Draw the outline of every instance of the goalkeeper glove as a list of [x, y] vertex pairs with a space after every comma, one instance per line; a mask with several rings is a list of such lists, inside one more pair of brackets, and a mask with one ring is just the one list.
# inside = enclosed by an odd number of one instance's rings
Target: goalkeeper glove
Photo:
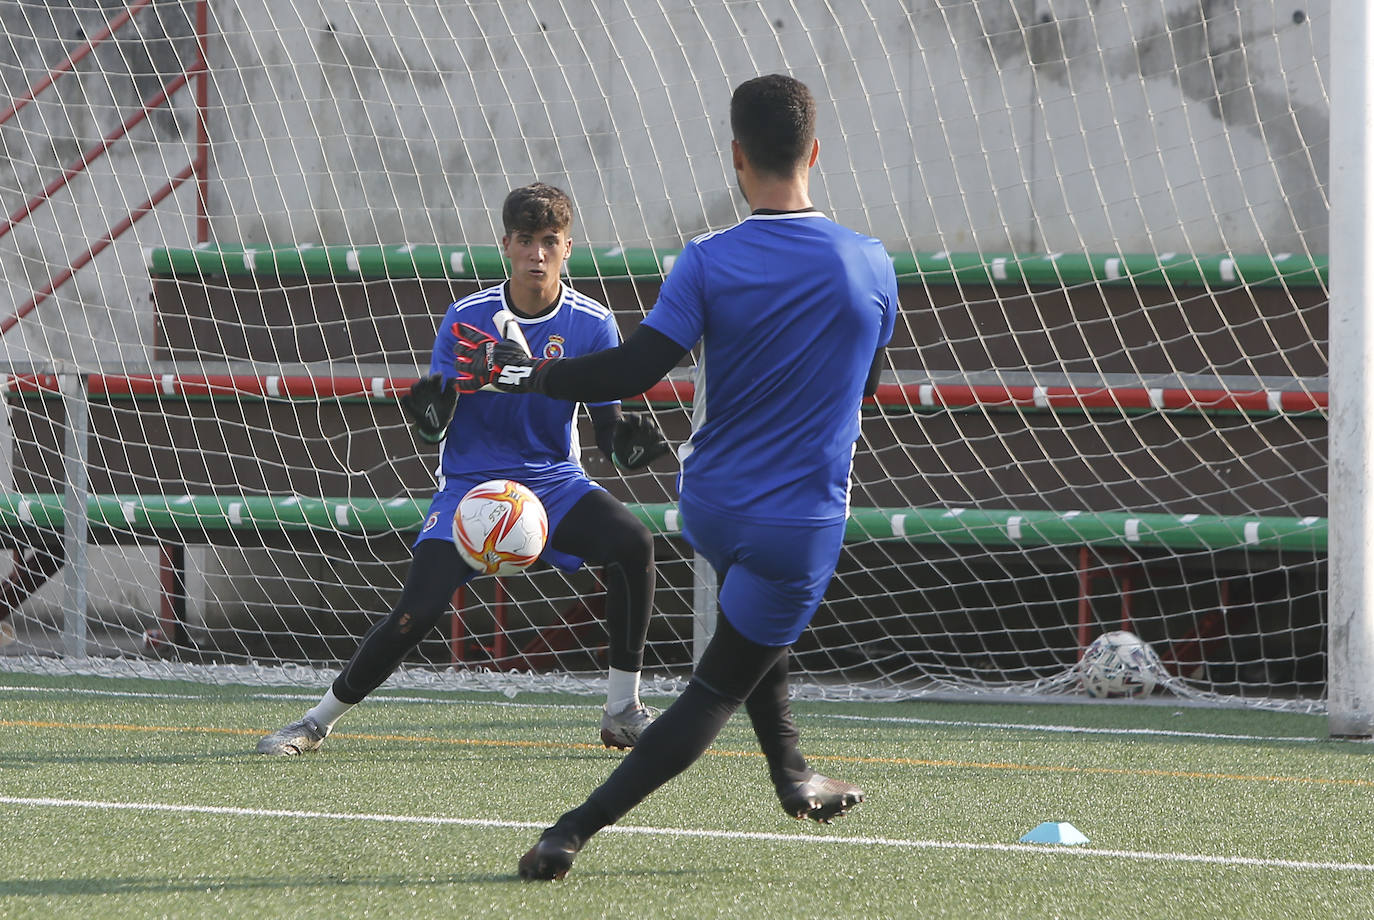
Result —
[[442, 374], [434, 374], [427, 377], [421, 377], [412, 385], [409, 393], [402, 396], [400, 402], [410, 415], [420, 435], [426, 442], [437, 443], [444, 438], [455, 409], [459, 393], [452, 387], [444, 387]]
[[457, 384], [460, 392], [475, 392], [489, 385], [498, 391], [510, 393], [542, 393], [542, 381], [549, 365], [554, 359], [534, 359], [518, 344], [508, 339], [499, 341], [485, 331], [465, 323], [456, 323], [455, 365], [458, 378]]
[[642, 469], [672, 449], [652, 416], [644, 413], [629, 413], [617, 421], [613, 439], [613, 460], [618, 467], [628, 470]]

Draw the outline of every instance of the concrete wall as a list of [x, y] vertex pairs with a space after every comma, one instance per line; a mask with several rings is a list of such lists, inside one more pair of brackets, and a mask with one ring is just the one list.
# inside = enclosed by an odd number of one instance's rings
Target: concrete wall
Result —
[[1325, 251], [1326, 96], [1320, 70], [1326, 56], [1327, 3], [1306, 4], [1298, 19], [1291, 6], [1266, 0], [1037, 0], [802, 2], [439, 4], [320, 3], [309, 7], [247, 1], [216, 6], [224, 38], [215, 79], [233, 143], [216, 146], [218, 236], [257, 241], [354, 242], [491, 239], [491, 214], [509, 185], [537, 177], [568, 186], [579, 205], [583, 236], [593, 241], [670, 245], [739, 216], [739, 202], [725, 164], [728, 94], [739, 81], [762, 72], [788, 70], [809, 83], [820, 99], [822, 154], [817, 198], [837, 216], [901, 249], [1200, 251]]
[[[0, 206], [11, 215], [95, 147], [195, 58], [191, 22], [180, 4], [153, 3], [117, 34], [123, 40], [104, 43], [0, 128]], [[195, 121], [193, 98], [183, 88], [170, 106], [159, 110], [0, 241], [0, 320], [19, 308], [190, 161]], [[63, 363], [116, 369], [146, 365], [151, 333], [149, 291], [142, 247], [167, 244], [184, 245], [193, 239], [194, 182], [175, 193], [0, 339], [0, 360], [10, 365]], [[124, 9], [125, 3], [38, 4], [0, 1], [0, 25], [8, 39], [0, 45], [0, 83], [7, 98], [16, 100]]]
[[[761, 72], [788, 70], [810, 83], [819, 98], [822, 157], [814, 191], [824, 209], [900, 250], [1325, 252], [1327, 0], [1301, 6], [1264, 0], [866, 0], [839, 5], [821, 0], [518, 3], [211, 0], [213, 237], [255, 243], [489, 242], [499, 234], [492, 215], [508, 187], [538, 178], [567, 186], [579, 206], [579, 237], [599, 243], [670, 246], [741, 216], [741, 204], [725, 164], [728, 95], [735, 83]], [[0, 131], [0, 206], [11, 213], [193, 58], [191, 3], [149, 6], [135, 21], [144, 42], [107, 43]], [[187, 185], [0, 341], [3, 360], [137, 366], [148, 360], [151, 334], [142, 248], [192, 242], [195, 198]], [[0, 240], [0, 302], [17, 306], [190, 158], [196, 114], [186, 91], [18, 230]], [[102, 10], [2, 1], [0, 79], [12, 99], [106, 21]]]

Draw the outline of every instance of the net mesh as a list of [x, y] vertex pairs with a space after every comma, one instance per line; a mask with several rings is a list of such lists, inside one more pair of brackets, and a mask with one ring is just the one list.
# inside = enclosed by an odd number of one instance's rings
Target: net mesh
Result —
[[[795, 650], [798, 681], [818, 696], [1074, 692], [1079, 651], [1104, 629], [1130, 628], [1157, 649], [1174, 691], [1206, 701], [1321, 706], [1325, 685], [1327, 4], [1297, 10], [1270, 0], [977, 0], [730, 2], [165, 2], [44, 4], [3, 0], [1, 179], [0, 272], [15, 309], [0, 324], [6, 391], [0, 514], [14, 566], [1, 591], [7, 667], [125, 669], [309, 682], [337, 667], [395, 598], [432, 483], [433, 450], [412, 436], [395, 402], [426, 362], [437, 318], [451, 300], [501, 279], [499, 206], [509, 188], [539, 179], [567, 189], [577, 209], [570, 283], [612, 307], [626, 332], [645, 315], [683, 242], [745, 216], [729, 166], [728, 94], [744, 78], [780, 70], [806, 81], [821, 104], [813, 198], [834, 219], [884, 241], [898, 271], [902, 309], [881, 391], [865, 411], [845, 550], [821, 611]], [[476, 581], [447, 624], [417, 649], [398, 680], [506, 681], [508, 686], [595, 686], [605, 664], [597, 572]], [[656, 532], [658, 592], [647, 667], [670, 687], [686, 673], [714, 614], [710, 587], [676, 530], [672, 468], [623, 477], [593, 450], [587, 468]], [[641, 399], [676, 443], [687, 436], [694, 388], [685, 370]]]

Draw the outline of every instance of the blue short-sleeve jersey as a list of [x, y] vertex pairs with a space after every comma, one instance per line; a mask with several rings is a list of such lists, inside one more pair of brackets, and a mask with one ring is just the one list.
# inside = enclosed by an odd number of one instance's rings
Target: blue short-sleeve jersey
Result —
[[[492, 478], [510, 478], [532, 485], [580, 468], [574, 422], [577, 404], [540, 395], [520, 396], [490, 392], [461, 394], [440, 452], [439, 489], [444, 491], [446, 479], [474, 482]], [[564, 285], [559, 303], [552, 311], [532, 319], [515, 316], [534, 356], [575, 357], [618, 345], [619, 331], [610, 311], [598, 302]], [[492, 316], [507, 306], [504, 284], [479, 291], [450, 305], [436, 335], [429, 372], [442, 374], [450, 385], [456, 376], [455, 362], [456, 324], [462, 322], [500, 337]]]
[[762, 522], [833, 522], [847, 515], [850, 476], [864, 386], [877, 349], [891, 341], [898, 305], [895, 271], [882, 243], [836, 224], [817, 211], [755, 214], [731, 228], [694, 238], [676, 260], [645, 323], [688, 349], [700, 341], [691, 438], [681, 447], [680, 497], [725, 514]]

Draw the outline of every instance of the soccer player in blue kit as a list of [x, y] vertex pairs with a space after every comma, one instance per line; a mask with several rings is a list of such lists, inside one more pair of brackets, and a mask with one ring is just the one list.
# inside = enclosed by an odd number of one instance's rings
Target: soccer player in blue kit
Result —
[[458, 362], [461, 391], [491, 383], [504, 391], [597, 401], [645, 391], [701, 340], [692, 437], [680, 447], [680, 512], [684, 536], [714, 567], [720, 578], [718, 625], [684, 692], [643, 734], [637, 746], [583, 804], [563, 815], [519, 861], [519, 875], [533, 879], [562, 879], [589, 838], [698, 759], [741, 704], [746, 708], [779, 799], [788, 815], [828, 822], [864, 799], [859, 787], [812, 771], [802, 754], [788, 699], [788, 650], [811, 619], [833, 574], [842, 544], [861, 400], [875, 392], [898, 309], [895, 272], [883, 244], [835, 224], [811, 206], [808, 176], [818, 157], [814, 100], [805, 85], [786, 75], [768, 75], [744, 82], [731, 99], [732, 155], [738, 183], [753, 212], [738, 225], [691, 240], [675, 263], [650, 314], [622, 346], [570, 360], [534, 358], [480, 330], [462, 330]]
[[[549, 397], [515, 400], [495, 392], [459, 394], [455, 387], [459, 328], [497, 331], [494, 315], [505, 308], [513, 315], [534, 355], [547, 358], [581, 355], [615, 346], [620, 338], [613, 316], [603, 305], [561, 283], [561, 271], [571, 251], [572, 205], [566, 194], [551, 185], [537, 183], [512, 190], [503, 204], [503, 251], [511, 266], [507, 282], [478, 291], [450, 305], [436, 335], [428, 376], [419, 379], [402, 401], [424, 441], [440, 444], [438, 487], [413, 550], [412, 562], [395, 609], [371, 628], [320, 702], [300, 719], [260, 739], [258, 753], [296, 755], [318, 750], [339, 717], [383, 683], [447, 610], [455, 589], [479, 574], [462, 562], [453, 539], [453, 518], [460, 498], [473, 486], [490, 479], [512, 479], [532, 488], [547, 512], [550, 537], [541, 558], [566, 571], [575, 571], [585, 562], [603, 566], [609, 666], [607, 701], [601, 717], [601, 740], [607, 747], [632, 748], [654, 715], [638, 698], [639, 682], [655, 580], [651, 533], [624, 505], [587, 477], [578, 460], [573, 424], [578, 402]], [[640, 469], [671, 449], [650, 415], [622, 414], [618, 400], [598, 400], [587, 403], [599, 448], [621, 468]]]

